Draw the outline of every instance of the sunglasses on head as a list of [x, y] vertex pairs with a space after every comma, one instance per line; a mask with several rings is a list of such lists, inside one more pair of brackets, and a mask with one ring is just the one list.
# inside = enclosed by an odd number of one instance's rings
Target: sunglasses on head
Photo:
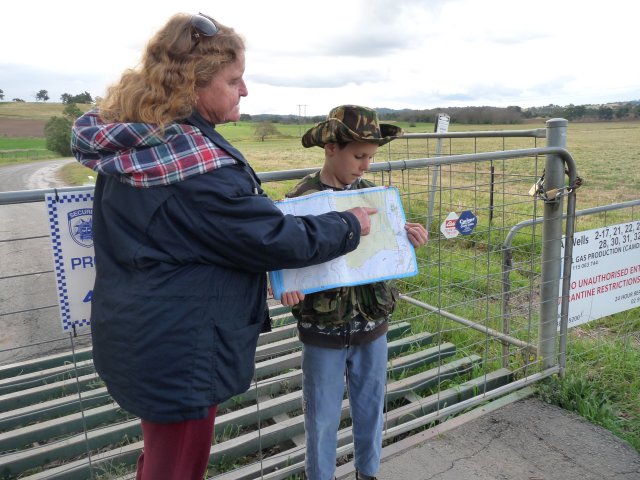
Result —
[[213, 19], [201, 13], [196, 14], [191, 17], [191, 26], [194, 31], [191, 36], [197, 40], [200, 36], [212, 37], [218, 32], [218, 28], [214, 22]]

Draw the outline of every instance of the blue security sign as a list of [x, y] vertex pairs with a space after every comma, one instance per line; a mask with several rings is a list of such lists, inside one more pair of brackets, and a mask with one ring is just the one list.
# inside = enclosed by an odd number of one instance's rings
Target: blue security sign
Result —
[[462, 235], [470, 235], [473, 231], [478, 222], [477, 217], [469, 210], [462, 212], [456, 222], [455, 227]]
[[95, 264], [92, 223], [93, 209], [93, 187], [89, 189], [63, 193], [51, 193], [46, 195], [47, 208], [59, 306], [63, 330], [67, 331], [89, 326], [90, 320], [92, 290], [95, 277]]

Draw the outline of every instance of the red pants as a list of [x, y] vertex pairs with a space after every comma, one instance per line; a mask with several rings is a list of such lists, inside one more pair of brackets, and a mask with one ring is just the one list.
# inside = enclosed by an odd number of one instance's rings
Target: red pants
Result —
[[144, 448], [137, 462], [136, 480], [202, 480], [208, 464], [213, 435], [214, 423], [217, 406], [212, 406], [209, 410], [209, 416], [204, 419], [165, 424], [155, 423], [141, 420]]

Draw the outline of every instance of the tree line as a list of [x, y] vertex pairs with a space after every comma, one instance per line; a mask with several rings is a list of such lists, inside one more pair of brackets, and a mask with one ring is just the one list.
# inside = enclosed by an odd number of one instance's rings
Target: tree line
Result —
[[[439, 113], [449, 114], [451, 123], [470, 124], [513, 124], [524, 123], [527, 119], [542, 118], [564, 118], [570, 121], [587, 121], [632, 120], [640, 118], [640, 100], [633, 101], [596, 105], [589, 104], [581, 105], [572, 104], [565, 106], [551, 104], [546, 106], [522, 108], [518, 106], [498, 107], [483, 106], [477, 107], [453, 107], [418, 110], [407, 109], [397, 110], [382, 108], [377, 109], [380, 119], [390, 121], [403, 121], [412, 124], [433, 122]], [[316, 123], [325, 120], [324, 116], [301, 117], [296, 115], [255, 115], [243, 114], [241, 120], [248, 121], [287, 124], [297, 124], [309, 122]], [[60, 96], [61, 102], [66, 105], [71, 104], [89, 104], [94, 103], [94, 99], [88, 91], [75, 95], [64, 93]], [[36, 101], [47, 102], [50, 98], [47, 90], [43, 89], [34, 94]], [[0, 101], [4, 100], [5, 96], [4, 91], [0, 88]], [[13, 102], [25, 102], [19, 98], [12, 98]]]
[[532, 107], [524, 109], [518, 106], [509, 106], [505, 108], [495, 107], [459, 107], [412, 111], [406, 110], [379, 113], [381, 119], [412, 122], [433, 122], [438, 113], [447, 113], [450, 117], [450, 123], [471, 124], [519, 124], [531, 119], [564, 118], [570, 121], [634, 120], [640, 118], [640, 100], [602, 105], [575, 105], [571, 104], [567, 106], [551, 105], [540, 107]]
[[[481, 106], [477, 107], [455, 107], [415, 110], [409, 109], [397, 110], [382, 108], [377, 109], [380, 120], [408, 122], [412, 127], [419, 123], [433, 123], [439, 113], [445, 113], [449, 115], [451, 123], [468, 124], [520, 124], [530, 119], [549, 118], [564, 118], [570, 121], [592, 121], [635, 120], [640, 118], [640, 100], [597, 105], [573, 105], [561, 106], [552, 104], [540, 107], [522, 108], [518, 106], [498, 107]], [[45, 132], [48, 149], [66, 156], [70, 155], [70, 130], [75, 119], [83, 113], [75, 104], [91, 104], [95, 101], [88, 91], [75, 95], [63, 93], [59, 99], [66, 106], [61, 117], [52, 117], [45, 126]], [[287, 124], [316, 123], [326, 120], [325, 116], [302, 117], [295, 115], [272, 115], [268, 114], [256, 115], [242, 114], [240, 120], [256, 123], [255, 135], [263, 141], [266, 137], [279, 134], [274, 124]], [[47, 102], [50, 98], [47, 90], [42, 89], [35, 94], [36, 101]], [[4, 100], [4, 91], [0, 88], [0, 101]], [[13, 98], [13, 102], [25, 102], [21, 99]]]
[[[570, 121], [586, 121], [633, 120], [640, 119], [640, 100], [631, 101], [601, 105], [575, 105], [571, 104], [567, 106], [551, 105], [539, 107], [522, 108], [518, 106], [498, 107], [481, 106], [477, 107], [453, 107], [417, 110], [406, 109], [396, 110], [381, 108], [376, 109], [381, 120], [406, 122], [413, 125], [420, 123], [433, 123], [439, 113], [449, 114], [451, 123], [468, 124], [516, 124], [525, 123], [528, 119], [564, 118]], [[248, 121], [277, 123], [284, 124], [315, 123], [325, 120], [325, 116], [300, 117], [295, 115], [275, 115], [271, 114], [255, 115], [242, 114], [241, 120]]]
[[[64, 104], [69, 104], [73, 103], [78, 104], [86, 104], [93, 103], [94, 100], [89, 92], [86, 91], [82, 93], [77, 95], [72, 95], [68, 93], [63, 93], [60, 98], [61, 102]], [[34, 94], [35, 101], [41, 101], [45, 102], [50, 99], [48, 91], [43, 88]], [[0, 101], [3, 101], [5, 97], [4, 91], [0, 88]], [[20, 98], [14, 98], [10, 101], [17, 102], [25, 102], [25, 100]]]
[[[640, 101], [596, 106], [579, 105], [535, 107], [524, 110], [519, 107], [467, 107], [424, 110], [400, 110], [378, 109], [380, 120], [408, 122], [412, 127], [417, 123], [433, 123], [438, 113], [449, 113], [451, 123], [468, 124], [519, 124], [530, 118], [564, 118], [571, 121], [604, 121], [636, 119], [640, 118]], [[78, 96], [67, 96], [65, 100], [66, 106], [61, 117], [53, 117], [45, 126], [47, 148], [64, 156], [70, 156], [70, 133], [72, 124], [82, 113], [73, 100]], [[275, 124], [296, 124], [312, 122], [316, 123], [325, 120], [325, 116], [318, 116], [303, 118], [293, 115], [255, 115], [242, 114], [240, 120], [255, 123], [255, 135], [263, 142], [267, 136], [275, 136], [279, 134]]]

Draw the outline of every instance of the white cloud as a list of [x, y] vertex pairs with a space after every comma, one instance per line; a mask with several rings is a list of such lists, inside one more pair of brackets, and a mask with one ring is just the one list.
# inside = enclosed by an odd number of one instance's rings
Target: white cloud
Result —
[[3, 4], [3, 26], [0, 32], [0, 86], [7, 100], [17, 97], [33, 101], [36, 92], [46, 88], [52, 101], [58, 101], [61, 93], [103, 95], [107, 86], [117, 80], [124, 69], [135, 66], [148, 38], [174, 13], [202, 11], [235, 29], [247, 39], [247, 81], [250, 95], [241, 103], [244, 113], [298, 113], [304, 104], [308, 115], [323, 115], [339, 103], [359, 103], [376, 107], [420, 109], [464, 105], [527, 106], [554, 104], [562, 105], [640, 99], [640, 63], [626, 51], [637, 42], [636, 24], [640, 11], [640, 4], [623, 0], [539, 0], [533, 3], [513, 0], [394, 0], [325, 0], [321, 6], [298, 0], [234, 3], [184, 0], [176, 7], [175, 2], [142, 0], [111, 0], [108, 4], [71, 0], [59, 3], [42, 0], [25, 0]]

